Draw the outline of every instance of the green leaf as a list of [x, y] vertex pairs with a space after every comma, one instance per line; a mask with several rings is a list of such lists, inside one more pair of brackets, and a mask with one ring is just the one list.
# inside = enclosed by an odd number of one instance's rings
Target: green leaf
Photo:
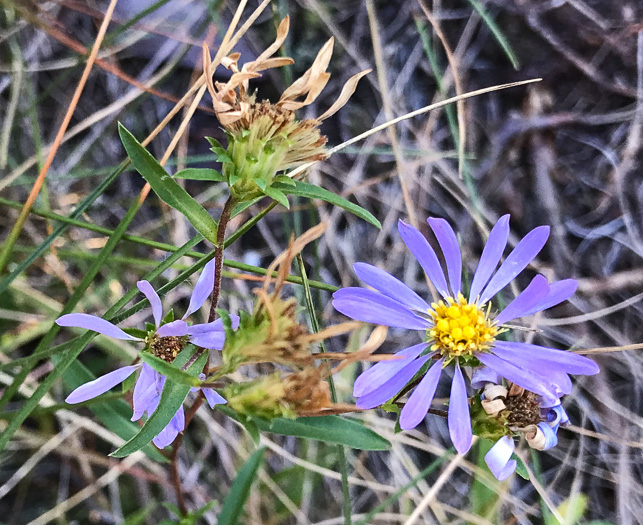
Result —
[[264, 193], [269, 197], [276, 201], [288, 209], [290, 208], [289, 202], [287, 198], [283, 192], [275, 188], [275, 184], [271, 186], [264, 189]]
[[174, 179], [181, 179], [216, 182], [225, 182], [226, 180], [225, 176], [218, 171], [213, 169], [188, 168], [179, 171], [174, 175]]
[[158, 162], [138, 141], [126, 128], [119, 123], [119, 134], [130, 159], [137, 170], [150, 185], [155, 192], [164, 202], [184, 215], [196, 230], [202, 234], [205, 238], [216, 244], [217, 225], [208, 212], [171, 177]]
[[323, 200], [339, 207], [351, 213], [375, 226], [381, 230], [381, 224], [371, 213], [359, 206], [323, 188], [300, 181], [295, 181], [295, 186], [291, 187], [279, 182], [275, 182], [271, 187], [281, 191], [286, 194], [290, 194], [315, 199]]
[[576, 525], [581, 522], [584, 515], [588, 507], [588, 497], [582, 493], [575, 492], [567, 499], [560, 504], [557, 510], [564, 520], [562, 525]]
[[156, 503], [152, 503], [144, 508], [136, 511], [132, 514], [128, 516], [125, 520], [122, 525], [139, 525], [145, 521], [148, 515], [152, 513], [156, 507]]
[[[321, 416], [300, 418], [294, 420], [286, 419], [276, 419], [266, 430], [278, 434], [309, 438], [327, 442], [345, 445], [355, 449], [364, 450], [387, 450], [391, 448], [391, 443], [387, 440], [372, 430], [367, 428], [357, 421], [336, 416]], [[263, 427], [258, 424], [259, 429]]]
[[528, 471], [522, 459], [518, 455], [514, 453], [511, 459], [515, 460], [517, 464], [515, 472], [521, 477], [526, 480], [530, 479]]
[[200, 385], [201, 381], [186, 371], [182, 370], [173, 364], [166, 361], [148, 352], [142, 352], [140, 355], [141, 360], [151, 366], [155, 370], [165, 376], [172, 381], [183, 385], [187, 385], [195, 387]]
[[295, 181], [286, 175], [277, 175], [275, 178], [275, 182], [278, 182], [287, 186], [290, 186], [294, 188], [297, 184]]
[[476, 463], [480, 470], [488, 475], [482, 476], [475, 475], [469, 494], [472, 511], [475, 515], [492, 523], [497, 523], [501, 520], [498, 514], [500, 507], [499, 503], [502, 483], [495, 481], [489, 481], [488, 476], [489, 470], [484, 460], [485, 456], [494, 445], [494, 441], [484, 438], [478, 440], [475, 446], [476, 452]]
[[[137, 434], [118, 449], [110, 454], [110, 456], [119, 458], [127, 456], [139, 450], [150, 442], [170, 421], [179, 409], [190, 391], [190, 386], [167, 380], [163, 389], [158, 407], [145, 423]], [[209, 354], [205, 352], [187, 369], [196, 377], [201, 372]], [[185, 364], [193, 353], [194, 348], [188, 347], [174, 360], [178, 367]]]
[[239, 471], [235, 480], [233, 483], [229, 492], [223, 503], [223, 506], [218, 518], [217, 525], [235, 525], [237, 524], [246, 501], [250, 493], [251, 486], [256, 477], [258, 470], [262, 463], [265, 452], [265, 446], [255, 452], [244, 464]]
[[275, 178], [275, 182], [281, 183], [288, 186], [292, 187], [296, 187], [296, 183], [292, 178], [285, 175], [279, 175]]
[[206, 140], [210, 143], [211, 147], [211, 151], [216, 154], [218, 158], [217, 160], [222, 163], [228, 162], [232, 162], [232, 160], [229, 156], [226, 149], [215, 139], [211, 137], [206, 137]]
[[[276, 418], [270, 421], [256, 418], [253, 420], [259, 429], [277, 434], [314, 439], [325, 442], [345, 445], [355, 449], [364, 450], [387, 450], [391, 448], [390, 442], [372, 430], [367, 428], [355, 420], [333, 416], [320, 416], [318, 417], [303, 417], [295, 419]], [[239, 416], [231, 409], [224, 405], [217, 405], [216, 409], [239, 421]]]

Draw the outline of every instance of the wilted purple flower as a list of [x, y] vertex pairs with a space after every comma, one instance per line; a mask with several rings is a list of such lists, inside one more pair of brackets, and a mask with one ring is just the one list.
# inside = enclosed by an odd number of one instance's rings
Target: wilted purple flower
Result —
[[401, 221], [397, 224], [400, 235], [442, 297], [440, 301], [430, 305], [408, 286], [379, 268], [363, 263], [355, 263], [354, 269], [359, 278], [375, 290], [360, 288], [342, 288], [333, 295], [333, 305], [338, 311], [356, 320], [400, 328], [423, 331], [424, 342], [396, 352], [405, 359], [378, 363], [358, 377], [354, 386], [354, 394], [358, 399], [357, 406], [366, 409], [381, 405], [397, 394], [426, 364], [430, 367], [401, 411], [400, 426], [404, 429], [414, 428], [423, 420], [431, 405], [443, 368], [453, 364], [454, 373], [451, 388], [448, 417], [450, 434], [457, 451], [464, 454], [470, 448], [472, 437], [467, 391], [461, 367], [483, 364], [501, 376], [539, 395], [547, 402], [553, 403], [563, 394], [571, 391], [571, 381], [567, 374], [595, 374], [599, 370], [595, 362], [576, 354], [524, 343], [499, 341], [496, 336], [509, 329], [506, 323], [556, 305], [570, 297], [576, 289], [577, 283], [570, 279], [549, 284], [542, 275], [536, 276], [522, 293], [499, 313], [493, 311], [490, 300], [520, 274], [541, 250], [549, 236], [549, 226], [537, 227], [526, 235], [496, 270], [507, 244], [509, 233], [509, 215], [504, 215], [494, 226], [484, 249], [472, 282], [468, 299], [461, 293], [462, 259], [456, 235], [446, 220], [433, 218], [427, 220], [435, 234], [446, 262], [446, 276], [433, 249], [417, 229]]
[[[151, 304], [155, 327], [144, 339], [132, 336], [108, 321], [96, 316], [80, 313], [63, 315], [55, 321], [59, 326], [83, 328], [117, 339], [144, 342], [151, 353], [162, 359], [171, 362], [188, 343], [210, 350], [222, 350], [225, 340], [225, 330], [221, 319], [205, 324], [188, 325], [185, 319], [200, 308], [212, 292], [214, 284], [214, 260], [206, 264], [193, 290], [188, 309], [182, 319], [162, 324], [163, 316], [161, 299], [147, 280], [138, 281], [137, 286]], [[133, 394], [133, 421], [140, 419], [143, 415], [150, 416], [158, 406], [166, 377], [156, 371], [147, 364], [139, 363], [134, 365], [126, 366], [104, 375], [77, 388], [66, 397], [66, 402], [72, 404], [83, 402], [105, 393], [140, 369], [140, 374], [136, 381]], [[152, 441], [161, 449], [173, 442], [179, 432], [183, 431], [186, 422], [182, 406], [168, 424]], [[226, 403], [225, 399], [211, 388], [201, 388], [203, 393], [211, 407], [217, 404]], [[238, 327], [239, 317], [231, 315], [233, 328]]]
[[[507, 479], [515, 470], [517, 465], [515, 460], [511, 459], [515, 448], [513, 434], [521, 434], [525, 435], [528, 445], [537, 450], [546, 450], [558, 444], [557, 432], [560, 427], [569, 424], [569, 419], [559, 400], [549, 406], [540, 397], [513, 385], [509, 391], [505, 387], [489, 383], [481, 397], [483, 401], [483, 407], [488, 414], [501, 417], [506, 431], [513, 433], [500, 437], [484, 457], [488, 467], [497, 479], [501, 481]], [[486, 397], [496, 398], [485, 406]]]

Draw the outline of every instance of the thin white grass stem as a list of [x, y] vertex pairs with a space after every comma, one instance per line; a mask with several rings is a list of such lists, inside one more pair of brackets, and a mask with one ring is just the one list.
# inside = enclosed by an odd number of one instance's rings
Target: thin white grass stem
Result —
[[562, 525], [564, 521], [561, 515], [549, 497], [549, 496], [544, 488], [537, 479], [533, 471], [530, 467], [528, 461], [523, 458], [522, 455], [517, 452], [516, 453], [521, 459], [524, 466], [528, 473], [530, 482], [545, 504], [556, 520]]
[[421, 515], [432, 502], [443, 485], [449, 480], [451, 475], [463, 460], [464, 456], [458, 453], [450, 462], [427, 493], [408, 519], [403, 525], [411, 525], [415, 523]]
[[643, 300], [643, 292], [620, 303], [599, 310], [576, 316], [563, 318], [551, 319], [544, 318], [538, 323], [542, 326], [558, 326], [576, 324], [598, 319], [624, 309], [642, 300]]
[[[387, 128], [405, 120], [422, 115], [432, 110], [440, 108], [458, 101], [474, 97], [483, 94], [542, 81], [541, 77], [527, 80], [487, 87], [450, 98], [424, 107], [386, 122], [352, 138], [332, 148], [328, 152], [329, 156], [345, 148]], [[317, 162], [311, 162], [298, 167], [287, 174], [290, 178], [295, 177], [313, 166]]]
[[597, 439], [603, 441], [613, 443], [627, 447], [641, 449], [643, 449], [643, 442], [639, 442], [624, 440], [602, 433], [595, 432], [575, 425], [567, 425], [564, 429], [581, 435]]
[[576, 353], [583, 355], [599, 354], [625, 351], [638, 350], [643, 349], [643, 343], [636, 343], [638, 344], [623, 345], [619, 346], [607, 347], [600, 347], [588, 349], [572, 350], [575, 354]]

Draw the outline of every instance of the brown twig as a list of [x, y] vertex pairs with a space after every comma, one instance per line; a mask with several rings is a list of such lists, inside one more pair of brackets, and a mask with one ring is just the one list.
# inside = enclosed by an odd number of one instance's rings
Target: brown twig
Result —
[[203, 395], [200, 395], [195, 401], [188, 411], [185, 418], [185, 427], [184, 431], [179, 434], [172, 445], [172, 450], [169, 456], [171, 463], [172, 482], [177, 496], [178, 505], [182, 515], [187, 515], [187, 510], [182, 485], [178, 469], [178, 452], [181, 446], [185, 430], [202, 404], [203, 404]]

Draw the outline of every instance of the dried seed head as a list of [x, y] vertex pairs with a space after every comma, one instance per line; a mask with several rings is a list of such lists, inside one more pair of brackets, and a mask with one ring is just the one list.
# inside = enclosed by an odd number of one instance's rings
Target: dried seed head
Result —
[[506, 419], [511, 426], [520, 427], [527, 427], [530, 425], [536, 425], [541, 422], [540, 403], [535, 393], [524, 390], [520, 395], [508, 395], [505, 400], [506, 410]]
[[230, 407], [240, 414], [271, 419], [277, 417], [295, 418], [299, 412], [307, 412], [320, 410], [331, 406], [330, 394], [324, 371], [320, 368], [308, 367], [300, 371], [283, 376], [278, 372], [244, 383], [238, 383], [227, 387], [224, 396], [227, 400]]
[[[333, 37], [321, 48], [312, 65], [305, 73], [283, 92], [278, 102], [274, 104], [267, 101], [256, 102], [256, 96], [249, 94], [249, 80], [261, 76], [260, 72], [294, 63], [290, 57], [272, 57], [285, 41], [289, 28], [289, 18], [285, 17], [279, 26], [276, 40], [256, 60], [246, 63], [239, 69], [239, 53], [231, 53], [220, 62], [234, 73], [226, 83], [213, 82], [209, 76], [206, 81], [217, 117], [226, 130], [229, 141], [227, 148], [214, 148], [223, 164], [223, 171], [234, 198], [241, 202], [274, 192], [266, 191], [272, 184], [278, 173], [327, 157], [325, 146], [327, 139], [318, 130], [320, 123], [343, 107], [356, 89], [359, 79], [371, 70], [363, 71], [350, 78], [343, 87], [339, 97], [326, 112], [316, 119], [298, 121], [293, 112], [310, 104], [318, 97], [330, 78], [327, 69], [331, 58], [334, 42]], [[209, 51], [204, 43], [203, 51], [204, 69], [209, 72], [211, 61]]]

